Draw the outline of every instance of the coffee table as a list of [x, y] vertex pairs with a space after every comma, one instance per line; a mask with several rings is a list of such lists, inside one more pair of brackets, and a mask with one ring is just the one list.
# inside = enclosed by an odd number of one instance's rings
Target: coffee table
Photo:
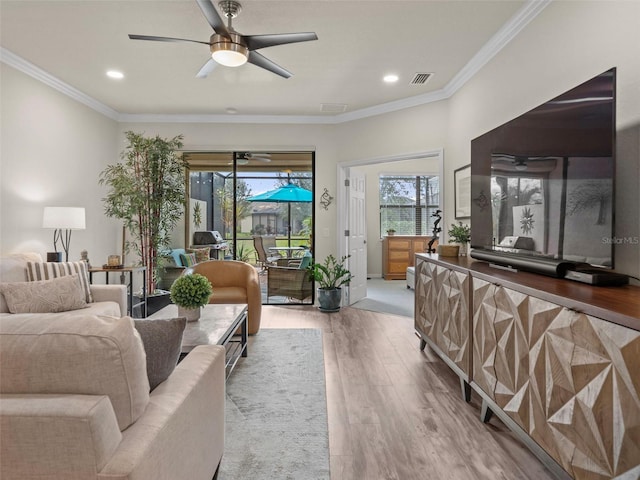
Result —
[[[181, 358], [185, 356], [198, 345], [224, 345], [226, 350], [226, 377], [228, 378], [240, 357], [247, 357], [247, 304], [208, 304], [201, 310], [201, 318], [197, 321], [187, 322], [183, 336], [181, 351]], [[178, 317], [178, 308], [174, 303], [163, 308], [147, 318], [148, 320], [173, 318]]]

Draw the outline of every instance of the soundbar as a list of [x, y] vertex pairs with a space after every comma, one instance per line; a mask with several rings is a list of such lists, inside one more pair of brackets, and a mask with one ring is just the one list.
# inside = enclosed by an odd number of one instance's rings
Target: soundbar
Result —
[[629, 276], [593, 267], [589, 264], [532, 256], [521, 256], [504, 252], [473, 248], [470, 257], [489, 262], [493, 266], [510, 270], [521, 270], [579, 282], [597, 286], [619, 286], [628, 284]]
[[563, 278], [568, 270], [575, 265], [573, 262], [542, 257], [530, 256], [522, 256], [499, 251], [478, 249], [474, 248], [471, 252], [471, 257], [476, 259], [483, 260], [502, 266], [510, 267], [518, 270], [522, 270], [559, 278]]

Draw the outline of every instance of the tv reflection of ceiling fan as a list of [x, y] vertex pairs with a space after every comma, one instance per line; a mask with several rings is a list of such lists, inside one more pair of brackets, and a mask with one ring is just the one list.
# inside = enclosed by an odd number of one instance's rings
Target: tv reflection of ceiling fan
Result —
[[496, 153], [491, 155], [492, 160], [491, 164], [493, 169], [502, 170], [514, 170], [522, 172], [527, 171], [550, 171], [555, 168], [560, 157], [552, 156], [531, 156]]
[[198, 43], [208, 45], [211, 53], [211, 58], [205, 63], [196, 76], [200, 78], [207, 77], [218, 64], [230, 67], [236, 67], [248, 62], [285, 78], [290, 78], [293, 74], [256, 51], [260, 49], [275, 46], [314, 40], [318, 39], [317, 35], [313, 32], [292, 33], [257, 35], [243, 35], [232, 28], [232, 20], [241, 12], [241, 4], [234, 0], [223, 0], [218, 4], [228, 22], [226, 26], [224, 21], [210, 0], [196, 0], [203, 14], [213, 30], [209, 41], [205, 41], [168, 37], [129, 34], [129, 39], [165, 42], [183, 42]]

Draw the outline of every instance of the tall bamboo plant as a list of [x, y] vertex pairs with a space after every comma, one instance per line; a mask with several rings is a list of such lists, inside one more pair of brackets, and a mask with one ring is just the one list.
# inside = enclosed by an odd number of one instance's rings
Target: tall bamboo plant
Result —
[[110, 188], [107, 196], [103, 198], [106, 216], [123, 220], [130, 237], [125, 246], [126, 252], [134, 252], [140, 256], [140, 264], [147, 267], [147, 281], [146, 288], [148, 293], [155, 293], [159, 267], [157, 260], [158, 254], [170, 245], [170, 233], [177, 222], [182, 217], [186, 203], [185, 182], [185, 173], [186, 163], [176, 151], [183, 147], [182, 134], [168, 140], [159, 136], [148, 138], [131, 131], [125, 132], [128, 144], [121, 156], [122, 162], [109, 166], [100, 174], [99, 183]]

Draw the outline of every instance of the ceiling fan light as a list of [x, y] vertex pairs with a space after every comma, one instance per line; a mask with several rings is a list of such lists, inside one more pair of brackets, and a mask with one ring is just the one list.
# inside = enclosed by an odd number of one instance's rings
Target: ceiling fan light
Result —
[[231, 39], [226, 38], [216, 34], [217, 35], [212, 36], [212, 42], [210, 48], [213, 60], [222, 65], [230, 67], [237, 67], [246, 63], [248, 59], [248, 48], [235, 40], [241, 38], [237, 35], [233, 34]]

